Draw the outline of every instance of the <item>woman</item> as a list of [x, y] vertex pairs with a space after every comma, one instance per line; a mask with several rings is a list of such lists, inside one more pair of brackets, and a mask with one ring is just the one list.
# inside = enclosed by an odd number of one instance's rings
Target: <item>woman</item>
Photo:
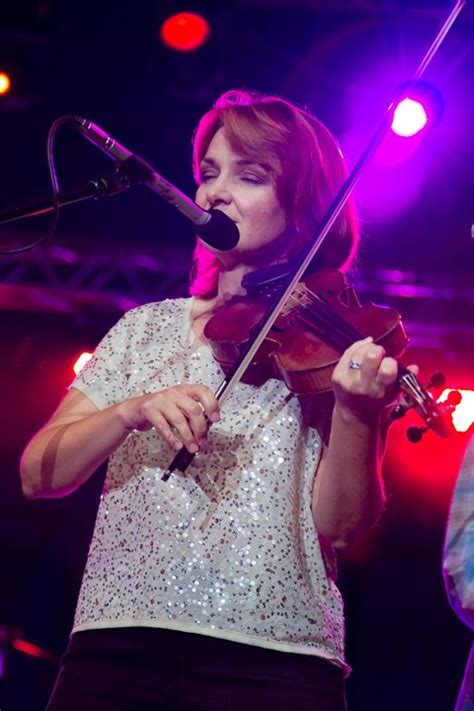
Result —
[[[354, 343], [343, 355], [332, 376], [335, 398], [329, 441], [325, 447], [319, 431], [305, 424], [298, 398], [287, 391], [282, 382], [272, 378], [259, 387], [239, 382], [221, 413], [213, 393], [222, 378], [203, 331], [214, 310], [235, 294], [246, 295], [241, 283], [244, 274], [294, 257], [309, 238], [344, 177], [344, 163], [333, 137], [319, 121], [282, 99], [228, 91], [200, 121], [194, 139], [194, 167], [198, 185], [196, 201], [204, 208], [221, 210], [236, 223], [241, 237], [236, 248], [221, 254], [198, 242], [191, 299], [170, 300], [133, 309], [108, 333], [54, 415], [28, 446], [22, 461], [23, 490], [28, 497], [62, 496], [79, 487], [108, 456], [110, 461], [76, 613], [72, 637], [49, 708], [55, 709], [244, 709], [271, 702], [273, 709], [299, 708], [324, 711], [344, 709], [343, 605], [334, 580], [334, 550], [364, 535], [377, 521], [385, 501], [379, 471], [381, 412], [392, 396], [398, 364], [369, 338]], [[346, 268], [354, 254], [357, 237], [352, 209], [346, 208], [319, 257], [319, 265]], [[161, 478], [175, 452], [184, 447], [198, 454], [184, 476], [176, 474], [166, 483]]]

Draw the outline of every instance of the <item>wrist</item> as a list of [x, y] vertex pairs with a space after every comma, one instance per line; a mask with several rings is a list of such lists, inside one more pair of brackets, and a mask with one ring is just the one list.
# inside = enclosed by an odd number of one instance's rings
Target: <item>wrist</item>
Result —
[[131, 410], [130, 405], [128, 399], [115, 405], [115, 414], [120, 426], [123, 430], [124, 434], [132, 431], [136, 428], [136, 424], [133, 420], [130, 410]]
[[359, 411], [354, 410], [336, 401], [333, 412], [333, 420], [336, 419], [340, 421], [345, 426], [365, 428], [378, 428], [380, 425], [381, 413], [378, 411], [373, 411], [369, 410]]

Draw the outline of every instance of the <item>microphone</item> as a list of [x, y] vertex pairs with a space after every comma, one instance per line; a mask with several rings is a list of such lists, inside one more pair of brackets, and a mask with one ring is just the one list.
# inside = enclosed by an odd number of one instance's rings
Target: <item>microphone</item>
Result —
[[149, 164], [143, 159], [128, 149], [102, 130], [99, 126], [82, 117], [77, 116], [73, 117], [77, 123], [81, 134], [89, 141], [120, 164], [120, 169], [135, 182], [142, 182], [163, 198], [184, 215], [194, 224], [199, 238], [212, 248], [222, 251], [233, 249], [237, 245], [240, 235], [236, 224], [221, 211], [213, 209], [208, 211], [201, 208], [175, 186], [162, 176]]

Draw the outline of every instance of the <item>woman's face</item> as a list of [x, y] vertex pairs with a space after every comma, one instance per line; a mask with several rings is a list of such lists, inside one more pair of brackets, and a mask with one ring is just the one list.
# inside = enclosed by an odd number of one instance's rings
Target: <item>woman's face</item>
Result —
[[238, 245], [231, 251], [218, 253], [219, 259], [230, 264], [238, 262], [242, 263], [263, 265], [282, 257], [287, 247], [287, 221], [285, 213], [277, 197], [274, 179], [266, 167], [253, 162], [248, 157], [235, 153], [227, 141], [223, 127], [216, 132], [200, 165], [200, 174], [201, 182], [197, 190], [196, 201], [203, 209], [219, 209], [235, 222], [239, 230], [240, 237]]

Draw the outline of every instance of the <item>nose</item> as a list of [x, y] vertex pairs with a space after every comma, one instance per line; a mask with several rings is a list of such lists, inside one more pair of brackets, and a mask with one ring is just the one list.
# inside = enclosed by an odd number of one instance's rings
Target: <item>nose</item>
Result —
[[213, 208], [223, 204], [229, 204], [232, 199], [231, 193], [228, 187], [227, 182], [222, 176], [218, 176], [206, 185], [206, 196], [211, 208]]

